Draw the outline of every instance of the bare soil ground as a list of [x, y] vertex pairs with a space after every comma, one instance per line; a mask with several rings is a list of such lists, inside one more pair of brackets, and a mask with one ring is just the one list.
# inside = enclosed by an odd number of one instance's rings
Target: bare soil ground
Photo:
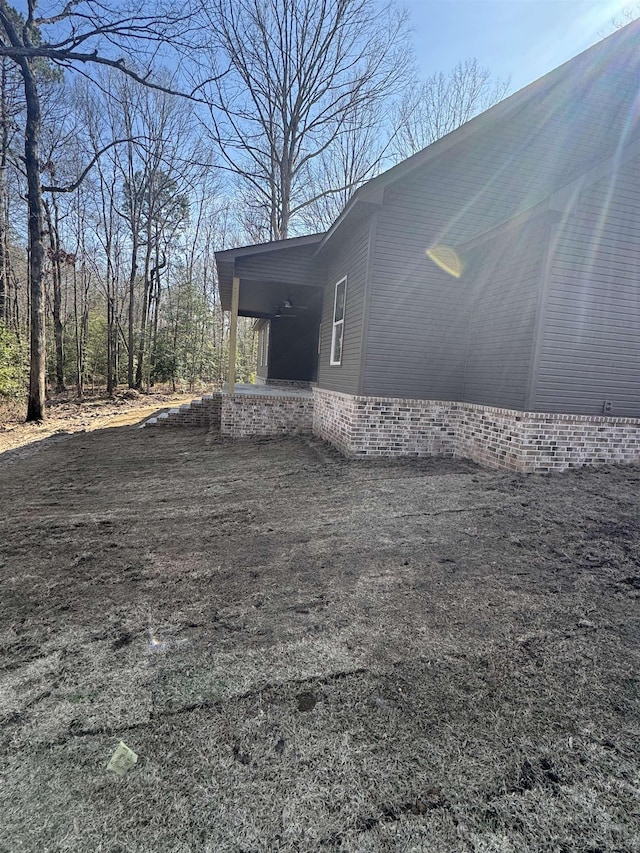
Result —
[[[108, 426], [122, 426], [140, 422], [156, 413], [192, 400], [194, 395], [164, 393], [140, 394], [134, 390], [128, 389], [112, 397], [99, 394], [86, 396], [81, 400], [70, 395], [62, 394], [48, 402], [45, 421], [38, 423], [25, 423], [26, 402], [0, 404], [0, 454], [6, 451], [34, 444], [48, 438], [65, 436], [72, 433], [90, 431]], [[24, 458], [30, 451], [14, 454], [14, 458]]]
[[[452, 461], [348, 462], [319, 441], [298, 440], [230, 442], [203, 431], [122, 426], [61, 437], [24, 457], [0, 454], [0, 852], [57, 851], [127, 853], [213, 851], [424, 851], [432, 853], [625, 853], [640, 851], [640, 468], [585, 470], [555, 476], [515, 476]], [[105, 769], [121, 738], [139, 755], [138, 764], [122, 779]]]

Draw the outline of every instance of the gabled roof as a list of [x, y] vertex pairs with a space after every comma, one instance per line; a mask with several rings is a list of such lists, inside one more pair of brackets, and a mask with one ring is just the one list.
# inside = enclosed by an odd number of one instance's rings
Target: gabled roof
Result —
[[390, 193], [402, 192], [429, 211], [431, 232], [446, 229], [444, 236], [451, 245], [466, 244], [512, 220], [545, 207], [545, 202], [589, 173], [594, 174], [635, 150], [640, 122], [640, 20], [634, 21], [440, 139], [360, 187], [327, 233], [215, 252], [223, 305], [230, 301], [231, 279], [235, 265], [249, 257], [264, 258], [265, 277], [270, 264], [283, 252], [294, 255], [302, 248], [315, 256], [329, 250], [335, 239], [347, 239], [354, 227], [380, 207]]
[[[494, 136], [498, 145], [502, 144], [511, 123], [518, 126], [510, 145], [515, 158], [519, 156], [523, 169], [532, 167], [526, 160], [534, 139], [539, 143], [533, 174], [523, 176], [523, 205], [506, 206], [502, 219], [506, 219], [535, 204], [576, 177], [581, 168], [591, 168], [614, 151], [624, 146], [639, 117], [640, 65], [640, 19], [629, 24], [412, 156], [372, 179], [358, 189], [342, 213], [326, 233], [318, 251], [322, 251], [333, 238], [361, 216], [363, 207], [369, 210], [382, 204], [386, 193], [398, 185], [410, 182], [418, 172], [426, 173], [442, 168], [445, 161], [453, 163], [462, 150], [473, 153], [480, 137]], [[540, 142], [546, 141], [548, 158], [539, 156]], [[452, 171], [450, 181], [464, 181], [466, 176]], [[591, 151], [582, 137], [585, 133], [593, 136]], [[514, 161], [512, 171], [521, 164]]]

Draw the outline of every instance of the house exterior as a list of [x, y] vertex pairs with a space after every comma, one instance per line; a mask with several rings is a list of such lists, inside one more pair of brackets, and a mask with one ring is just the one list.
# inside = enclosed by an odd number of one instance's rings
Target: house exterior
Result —
[[589, 463], [638, 460], [640, 453], [640, 26], [636, 21], [360, 188], [328, 233], [220, 252], [216, 254], [223, 307], [229, 308], [233, 276], [239, 279], [239, 314], [257, 317], [261, 358], [257, 373], [263, 382], [314, 383], [313, 431], [351, 456], [455, 454], [514, 470], [548, 470]]
[[238, 316], [256, 317], [255, 329], [259, 334], [257, 376], [263, 380], [308, 384], [316, 379], [318, 356], [317, 338], [325, 283], [322, 266], [315, 262], [315, 253], [323, 237], [319, 234], [294, 239], [224, 251], [216, 254], [219, 287], [223, 308], [229, 311], [231, 303], [232, 278], [237, 275], [241, 281]]

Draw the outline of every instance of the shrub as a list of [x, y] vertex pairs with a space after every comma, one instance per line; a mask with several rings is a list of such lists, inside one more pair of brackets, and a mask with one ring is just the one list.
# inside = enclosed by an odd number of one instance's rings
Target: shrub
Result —
[[15, 333], [0, 322], [0, 398], [9, 399], [14, 399], [23, 395], [27, 391], [28, 375], [28, 358], [26, 346], [19, 340]]

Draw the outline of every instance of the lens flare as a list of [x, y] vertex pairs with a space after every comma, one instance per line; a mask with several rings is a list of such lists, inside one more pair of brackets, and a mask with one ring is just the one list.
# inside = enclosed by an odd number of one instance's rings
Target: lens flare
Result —
[[460, 278], [464, 268], [464, 263], [453, 248], [442, 245], [436, 245], [426, 250], [426, 255], [439, 267], [447, 273], [456, 278]]

